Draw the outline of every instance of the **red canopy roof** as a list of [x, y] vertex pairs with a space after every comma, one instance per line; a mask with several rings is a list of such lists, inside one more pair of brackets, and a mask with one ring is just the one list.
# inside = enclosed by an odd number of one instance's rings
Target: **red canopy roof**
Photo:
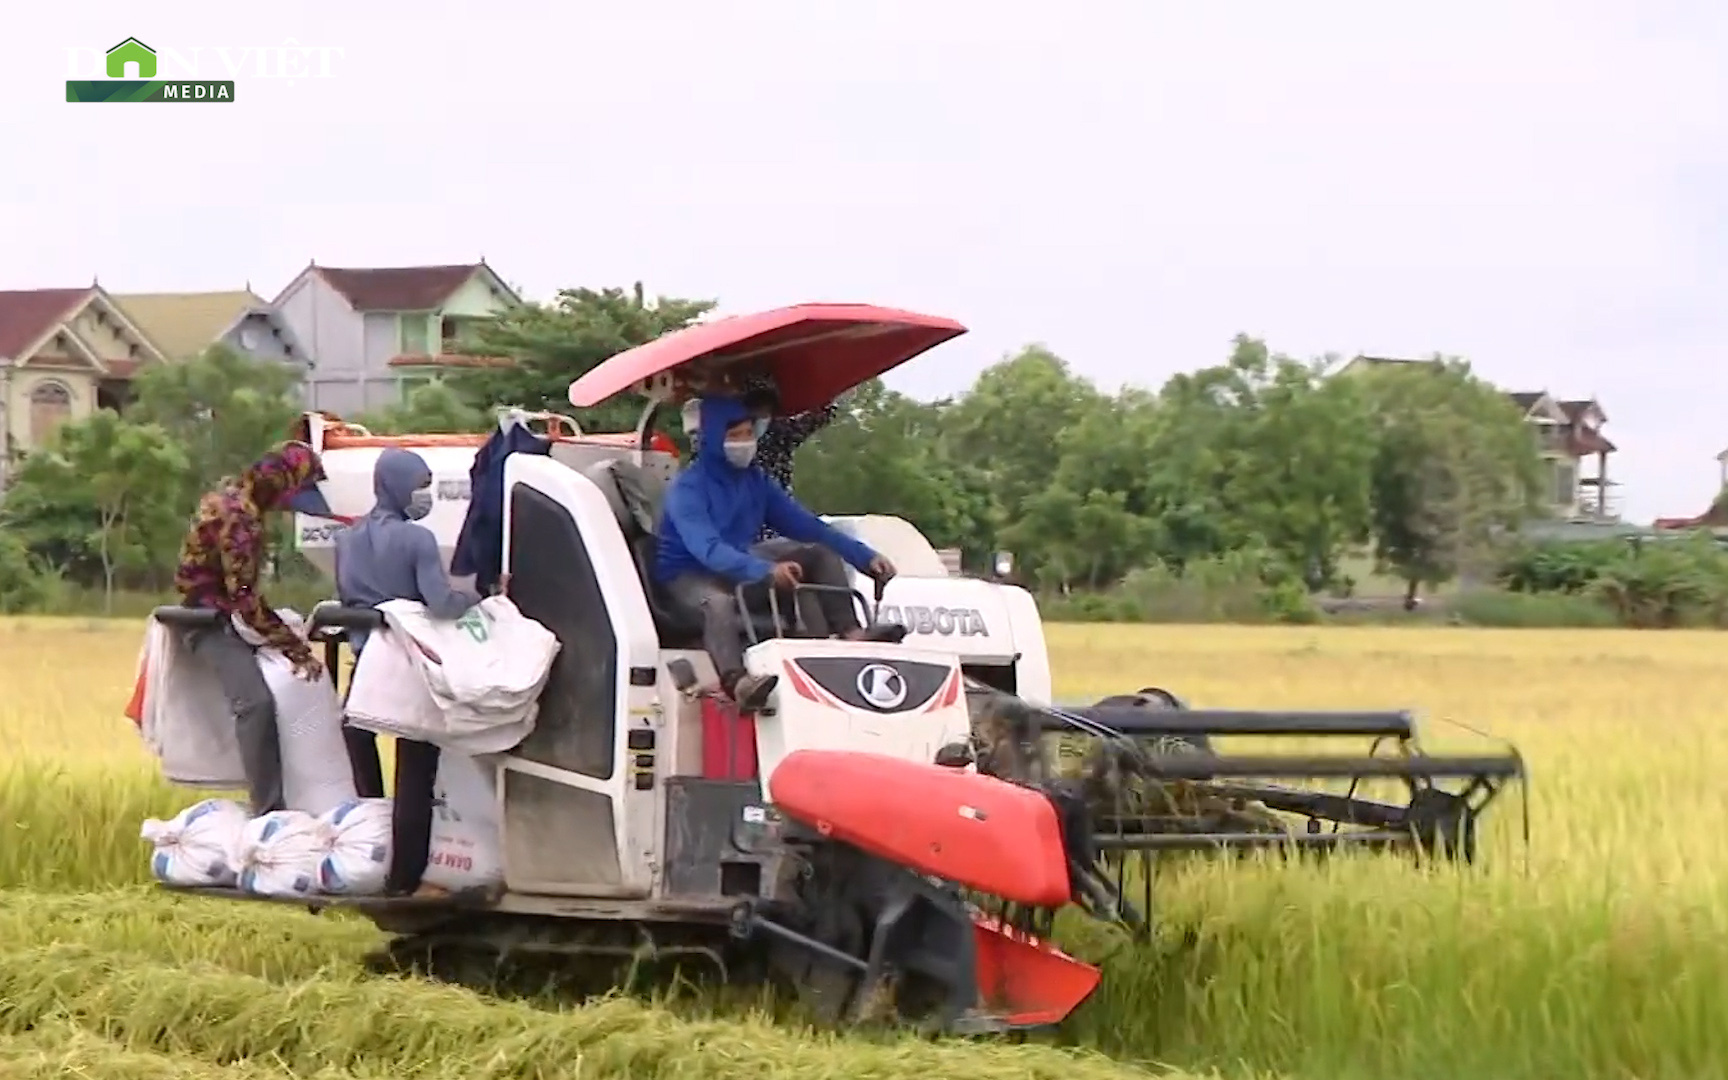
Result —
[[658, 374], [705, 360], [717, 362], [740, 361], [759, 366], [775, 379], [784, 411], [799, 412], [825, 405], [846, 391], [966, 332], [966, 327], [951, 319], [870, 305], [813, 303], [730, 317], [692, 326], [616, 355], [571, 384], [568, 399], [577, 408], [591, 407]]

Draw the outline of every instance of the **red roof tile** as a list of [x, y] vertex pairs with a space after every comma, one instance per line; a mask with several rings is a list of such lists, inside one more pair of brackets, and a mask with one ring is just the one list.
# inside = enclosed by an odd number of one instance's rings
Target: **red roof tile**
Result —
[[316, 271], [358, 311], [418, 311], [438, 308], [469, 280], [482, 264], [366, 269], [317, 267]]
[[1563, 411], [1572, 422], [1577, 423], [1586, 411], [1593, 407], [1601, 416], [1603, 423], [1608, 419], [1597, 402], [1592, 399], [1582, 399], [1580, 400], [1566, 400], [1559, 403]]
[[0, 291], [0, 358], [25, 359], [16, 355], [31, 346], [91, 295], [92, 288]]

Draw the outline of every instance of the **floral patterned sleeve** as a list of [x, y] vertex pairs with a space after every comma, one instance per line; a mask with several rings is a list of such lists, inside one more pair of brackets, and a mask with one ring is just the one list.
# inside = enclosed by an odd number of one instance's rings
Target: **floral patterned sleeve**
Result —
[[218, 534], [218, 557], [221, 563], [224, 591], [231, 602], [235, 613], [270, 645], [280, 650], [290, 661], [299, 662], [311, 656], [310, 646], [276, 615], [275, 611], [258, 591], [261, 552], [265, 548], [257, 520], [229, 515], [221, 524]]
[[837, 405], [830, 404], [820, 409], [808, 411], [787, 417], [774, 426], [781, 428], [785, 440], [792, 448], [796, 448], [816, 433], [832, 423], [837, 415]]

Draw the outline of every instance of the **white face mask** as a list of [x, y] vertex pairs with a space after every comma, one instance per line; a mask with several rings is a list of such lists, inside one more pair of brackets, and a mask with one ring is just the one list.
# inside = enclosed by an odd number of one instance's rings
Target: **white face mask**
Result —
[[748, 466], [754, 458], [757, 448], [757, 441], [753, 438], [745, 441], [727, 441], [724, 445], [724, 451], [726, 459], [733, 467], [742, 469]]
[[418, 489], [412, 493], [404, 510], [405, 517], [409, 520], [417, 520], [426, 517], [433, 507], [434, 499], [430, 487]]

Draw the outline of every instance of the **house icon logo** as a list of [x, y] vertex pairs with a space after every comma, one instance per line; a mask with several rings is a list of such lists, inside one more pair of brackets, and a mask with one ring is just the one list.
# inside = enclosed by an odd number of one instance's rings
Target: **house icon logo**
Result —
[[155, 51], [133, 37], [129, 37], [106, 52], [106, 73], [109, 78], [118, 79], [127, 78], [126, 65], [130, 62], [137, 64], [137, 79], [154, 79], [157, 73], [157, 57]]

